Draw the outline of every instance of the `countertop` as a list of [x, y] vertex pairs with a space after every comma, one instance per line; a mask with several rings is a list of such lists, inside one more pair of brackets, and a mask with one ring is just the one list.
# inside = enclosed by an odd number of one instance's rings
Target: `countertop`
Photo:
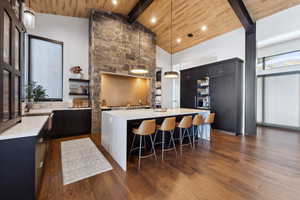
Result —
[[181, 108], [177, 108], [179, 109], [169, 109], [165, 112], [156, 112], [152, 109], [146, 109], [126, 110], [119, 110], [107, 111], [103, 111], [103, 113], [106, 113], [111, 115], [117, 117], [128, 120], [140, 119], [155, 118], [169, 116], [184, 115], [188, 114], [205, 113], [210, 113], [210, 111], [209, 110], [191, 109]]
[[82, 110], [91, 109], [90, 107], [86, 108], [79, 108], [67, 107], [63, 107], [65, 108], [60, 108], [38, 109], [31, 109], [28, 113], [24, 113], [23, 116], [44, 115], [50, 115], [53, 111], [66, 110]]
[[126, 110], [134, 109], [145, 108], [149, 108], [152, 106], [148, 105], [134, 105], [130, 106], [110, 106], [112, 107], [108, 106], [104, 107], [103, 105], [101, 108], [103, 110], [120, 110], [124, 109], [122, 110], [128, 109]]
[[18, 138], [34, 136], [37, 136], [43, 127], [46, 122], [47, 122], [48, 116], [33, 116], [29, 117], [23, 117], [21, 123], [19, 123], [0, 134], [0, 140], [14, 139]]

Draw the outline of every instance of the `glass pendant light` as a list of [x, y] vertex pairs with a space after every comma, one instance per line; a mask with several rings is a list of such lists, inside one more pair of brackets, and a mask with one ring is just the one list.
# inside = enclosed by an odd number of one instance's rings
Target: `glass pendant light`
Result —
[[30, 4], [31, 0], [29, 0], [29, 5], [28, 10], [27, 8], [24, 12], [24, 24], [27, 29], [34, 29], [35, 27], [35, 13], [34, 11], [30, 9]]
[[131, 67], [131, 72], [137, 74], [144, 74], [148, 73], [148, 69], [145, 68], [147, 67], [140, 65], [135, 66]]
[[140, 54], [140, 31], [138, 28], [138, 35], [139, 49], [138, 64], [134, 66], [132, 66], [130, 70], [132, 72], [130, 73], [141, 74], [145, 74], [149, 72], [147, 68], [145, 68], [147, 67], [143, 65], [139, 65], [140, 57], [141, 57]]
[[167, 78], [177, 78], [179, 77], [179, 73], [177, 71], [173, 71], [173, 53], [172, 55], [173, 51], [173, 47], [172, 43], [173, 39], [172, 36], [173, 38], [173, 19], [172, 21], [173, 15], [173, 11], [172, 13], [173, 9], [172, 0], [171, 1], [171, 23], [170, 38], [171, 55], [171, 59], [170, 63], [171, 71], [167, 71], [164, 73], [164, 77]]

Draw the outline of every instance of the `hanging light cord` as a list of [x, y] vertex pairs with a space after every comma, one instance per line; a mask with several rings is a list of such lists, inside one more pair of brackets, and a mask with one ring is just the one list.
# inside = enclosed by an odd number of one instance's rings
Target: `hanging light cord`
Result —
[[[137, 62], [138, 66], [139, 66], [141, 58], [140, 53], [140, 47], [141, 49], [140, 44], [140, 31], [138, 26], [138, 35], [139, 49], [139, 53], [138, 64]], [[139, 6], [139, 11], [141, 9], [141, 5], [140, 2], [138, 2]]]
[[171, 1], [171, 22], [170, 37], [170, 41], [171, 55], [171, 63], [170, 61], [171, 65], [171, 72], [173, 69], [173, 63], [172, 59], [173, 47], [172, 43], [173, 37], [172, 39], [173, 33], [173, 19], [172, 21], [173, 15], [173, 11], [172, 13], [173, 9], [172, 0]]
[[139, 48], [139, 56], [138, 63], [137, 63], [139, 67], [140, 60], [140, 56], [141, 58], [140, 53], [140, 32], [138, 28], [138, 34]]

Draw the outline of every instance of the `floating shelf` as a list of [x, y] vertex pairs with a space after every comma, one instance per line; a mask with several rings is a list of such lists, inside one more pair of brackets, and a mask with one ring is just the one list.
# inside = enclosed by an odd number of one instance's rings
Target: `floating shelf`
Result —
[[74, 95], [79, 96], [89, 96], [89, 94], [77, 93], [69, 93], [69, 95], [73, 95], [76, 96]]
[[91, 80], [81, 79], [70, 78], [69, 81], [78, 82], [84, 82], [89, 83], [90, 81]]

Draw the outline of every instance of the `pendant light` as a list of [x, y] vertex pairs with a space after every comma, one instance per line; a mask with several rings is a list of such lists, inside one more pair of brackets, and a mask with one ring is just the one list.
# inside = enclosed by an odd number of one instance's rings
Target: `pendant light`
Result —
[[29, 5], [28, 10], [27, 8], [24, 12], [24, 24], [27, 29], [34, 29], [35, 27], [35, 13], [34, 11], [30, 9], [30, 4], [31, 0], [29, 0], [29, 4], [28, 7]]
[[149, 72], [147, 68], [145, 68], [147, 67], [143, 65], [139, 65], [140, 57], [141, 59], [140, 52], [141, 47], [140, 42], [140, 31], [138, 27], [138, 35], [139, 49], [139, 53], [137, 65], [131, 67], [131, 73], [140, 74], [145, 74]]
[[178, 78], [179, 76], [178, 72], [174, 71], [173, 70], [173, 58], [172, 60], [173, 56], [173, 44], [172, 46], [173, 38], [173, 19], [172, 21], [173, 17], [173, 9], [172, 0], [171, 1], [171, 23], [170, 38], [171, 55], [171, 57], [170, 65], [171, 71], [167, 71], [164, 73], [164, 77], [167, 78]]

